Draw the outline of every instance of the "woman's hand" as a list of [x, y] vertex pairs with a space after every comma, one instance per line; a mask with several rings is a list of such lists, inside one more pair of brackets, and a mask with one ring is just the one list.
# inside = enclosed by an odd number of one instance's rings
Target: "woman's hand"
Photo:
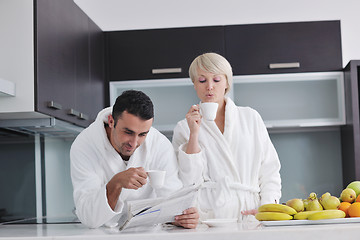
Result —
[[252, 210], [247, 210], [241, 211], [241, 214], [244, 215], [256, 215], [257, 212], [258, 214], [258, 210], [256, 209], [250, 209]]
[[193, 105], [190, 109], [186, 115], [187, 122], [190, 130], [191, 135], [192, 134], [197, 134], [199, 131], [200, 126], [201, 122], [201, 118], [199, 105]]
[[187, 154], [191, 154], [200, 152], [200, 149], [198, 141], [198, 136], [201, 122], [201, 118], [202, 118], [199, 111], [200, 110], [198, 105], [193, 105], [190, 109], [186, 115], [187, 122], [190, 130], [189, 142], [188, 143], [186, 151]]

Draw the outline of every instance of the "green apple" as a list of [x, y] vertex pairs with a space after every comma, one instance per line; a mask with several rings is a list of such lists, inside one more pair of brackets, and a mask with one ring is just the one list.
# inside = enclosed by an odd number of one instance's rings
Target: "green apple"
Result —
[[352, 189], [356, 192], [356, 196], [358, 196], [360, 193], [360, 181], [354, 181], [350, 183], [347, 187], [347, 188], [351, 188]]

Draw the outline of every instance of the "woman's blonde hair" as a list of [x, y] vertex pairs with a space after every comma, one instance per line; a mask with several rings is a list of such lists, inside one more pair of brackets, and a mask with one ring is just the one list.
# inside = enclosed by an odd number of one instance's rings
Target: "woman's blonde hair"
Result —
[[189, 68], [189, 74], [193, 84], [198, 75], [198, 69], [200, 69], [204, 71], [216, 74], [220, 74], [225, 75], [227, 82], [228, 87], [225, 91], [226, 95], [229, 91], [232, 84], [232, 75], [233, 75], [231, 66], [229, 62], [222, 56], [216, 53], [204, 53], [194, 59]]

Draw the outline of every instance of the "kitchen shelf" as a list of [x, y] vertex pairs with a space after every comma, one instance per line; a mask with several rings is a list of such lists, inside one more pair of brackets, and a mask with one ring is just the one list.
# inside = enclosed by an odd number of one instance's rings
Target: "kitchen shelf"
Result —
[[0, 96], [15, 96], [15, 92], [16, 86], [15, 88], [15, 83], [12, 82], [7, 80], [3, 79], [0, 78]]
[[[259, 112], [263, 119], [268, 129], [272, 130], [291, 129], [305, 129], [310, 127], [339, 126], [345, 124], [345, 110], [344, 93], [343, 72], [322, 72], [320, 73], [306, 73], [259, 75], [234, 76], [232, 89], [229, 95], [238, 106], [250, 106]], [[154, 127], [163, 132], [171, 134], [177, 122], [185, 118], [185, 115], [193, 103], [198, 105], [199, 101], [190, 78], [183, 78], [181, 79], [164, 79], [110, 82], [110, 104], [113, 105], [116, 99], [123, 91], [131, 89], [140, 90], [147, 94], [153, 101], [155, 110]]]
[[345, 111], [344, 88], [343, 72], [323, 72], [319, 73], [274, 74], [268, 75], [234, 76], [233, 87], [234, 102], [239, 106], [249, 106], [255, 109], [259, 112], [268, 128], [310, 127], [329, 126], [337, 126], [345, 124]]

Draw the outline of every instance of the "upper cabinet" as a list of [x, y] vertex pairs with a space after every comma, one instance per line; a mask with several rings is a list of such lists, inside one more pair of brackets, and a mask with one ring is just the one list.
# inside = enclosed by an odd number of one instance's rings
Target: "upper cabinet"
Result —
[[110, 81], [147, 79], [176, 78], [181, 78], [188, 77], [188, 69], [193, 59], [197, 56], [205, 52], [215, 52], [224, 55], [225, 51], [224, 40], [224, 27], [193, 27], [191, 28], [181, 28], [163, 29], [145, 30], [125, 31], [107, 32], [106, 34], [108, 61], [107, 60], [108, 70], [108, 76]]
[[268, 24], [234, 25], [225, 27], [225, 33], [226, 57], [232, 66], [234, 75], [264, 74], [281, 73], [306, 72], [337, 71], [342, 71], [342, 61], [341, 40], [340, 21], [320, 21], [318, 22], [273, 23]]
[[216, 52], [226, 57], [232, 66], [234, 75], [272, 74], [283, 73], [308, 72], [342, 71], [342, 57], [340, 21], [318, 21], [316, 22], [301, 22], [220, 26], [143, 30], [106, 32], [108, 76], [110, 81], [181, 78], [188, 77], [188, 68], [194, 58], [199, 55], [206, 52]]
[[36, 100], [36, 111], [86, 127], [96, 118], [96, 114], [104, 107], [105, 98], [104, 51], [104, 37], [101, 29], [90, 20], [74, 2], [70, 0], [64, 1], [57, 1], [37, 0], [35, 9], [36, 15], [36, 26], [35, 30], [36, 34], [36, 62], [35, 66], [36, 70], [36, 92], [35, 96]]

